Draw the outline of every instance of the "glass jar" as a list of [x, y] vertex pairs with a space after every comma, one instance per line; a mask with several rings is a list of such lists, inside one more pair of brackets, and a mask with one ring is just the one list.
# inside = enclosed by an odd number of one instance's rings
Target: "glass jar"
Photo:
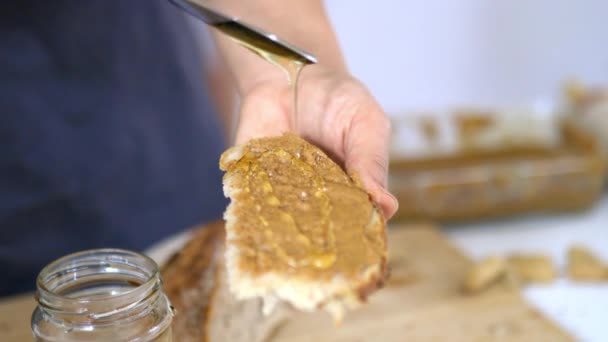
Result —
[[32, 316], [32, 330], [36, 341], [110, 341], [143, 342], [155, 341], [164, 342], [172, 341], [171, 324], [173, 313], [169, 300], [162, 290], [159, 268], [152, 259], [138, 253], [116, 249], [99, 249], [76, 253], [60, 258], [44, 268], [38, 276], [36, 297], [38, 305]]

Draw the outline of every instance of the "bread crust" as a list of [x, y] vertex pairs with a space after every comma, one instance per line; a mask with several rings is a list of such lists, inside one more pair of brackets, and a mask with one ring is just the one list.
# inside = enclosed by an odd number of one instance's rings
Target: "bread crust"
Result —
[[264, 342], [289, 316], [289, 310], [283, 307], [268, 317], [261, 314], [262, 303], [260, 299], [253, 299], [239, 301], [228, 291], [225, 264], [223, 256], [225, 231], [223, 222], [219, 221], [196, 229], [191, 239], [180, 252], [176, 253], [162, 269], [165, 290], [177, 311], [173, 321], [173, 336], [175, 341], [184, 342], [222, 342], [226, 341], [237, 342]]
[[223, 250], [222, 246], [225, 236], [224, 224], [221, 220], [207, 225], [196, 228], [192, 237], [182, 250], [173, 255], [167, 263], [161, 268], [161, 275], [163, 279], [163, 288], [176, 311], [173, 323], [173, 332], [175, 340], [182, 342], [207, 341], [206, 327], [209, 315], [213, 294], [217, 285], [217, 260]]

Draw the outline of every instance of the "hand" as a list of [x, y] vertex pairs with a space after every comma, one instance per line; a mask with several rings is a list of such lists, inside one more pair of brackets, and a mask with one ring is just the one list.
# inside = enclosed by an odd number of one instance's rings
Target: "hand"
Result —
[[387, 191], [388, 159], [391, 129], [389, 119], [366, 88], [356, 79], [344, 72], [336, 72], [320, 65], [312, 65], [304, 68], [298, 89], [298, 113], [294, 127], [290, 127], [293, 103], [293, 94], [289, 89], [286, 77], [273, 77], [259, 82], [243, 94], [239, 123], [236, 134], [236, 144], [243, 143], [252, 138], [267, 136], [276, 136], [290, 130], [294, 131], [309, 141], [320, 147], [345, 168], [351, 176], [358, 175], [375, 202], [379, 205], [387, 219], [393, 216], [398, 206], [397, 199]]

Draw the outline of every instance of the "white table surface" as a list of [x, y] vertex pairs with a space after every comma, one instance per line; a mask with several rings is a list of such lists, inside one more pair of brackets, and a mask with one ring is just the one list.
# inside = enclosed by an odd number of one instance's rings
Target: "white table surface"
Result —
[[[458, 246], [472, 258], [476, 259], [492, 254], [505, 254], [513, 252], [540, 252], [552, 256], [562, 271], [566, 264], [566, 251], [571, 244], [578, 243], [587, 246], [606, 262], [608, 262], [608, 198], [604, 198], [590, 211], [568, 215], [524, 217], [516, 219], [489, 221], [472, 224], [448, 225], [442, 229], [454, 244]], [[608, 282], [601, 285], [573, 283], [563, 276], [557, 281], [547, 286], [532, 286], [525, 289], [524, 294], [531, 303], [582, 341], [596, 342], [608, 342]]]
[[[474, 260], [492, 254], [505, 254], [513, 252], [540, 252], [551, 256], [562, 270], [566, 262], [565, 254], [569, 246], [575, 243], [583, 244], [595, 252], [604, 260], [608, 262], [608, 198], [603, 198], [593, 209], [580, 213], [556, 216], [538, 216], [504, 220], [487, 221], [479, 223], [443, 226], [443, 230], [454, 244], [458, 246]], [[589, 342], [608, 342], [608, 282], [601, 285], [573, 283], [563, 277], [547, 286], [532, 286], [525, 289], [524, 294], [531, 303], [582, 341]], [[186, 232], [169, 240], [165, 240], [149, 250], [149, 255], [161, 264], [188, 239], [190, 233]]]

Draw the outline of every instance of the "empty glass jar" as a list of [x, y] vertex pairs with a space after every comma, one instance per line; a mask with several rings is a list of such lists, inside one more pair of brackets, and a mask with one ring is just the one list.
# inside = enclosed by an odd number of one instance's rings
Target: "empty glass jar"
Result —
[[65, 342], [80, 341], [171, 342], [171, 324], [173, 313], [169, 301], [162, 290], [161, 281], [158, 267], [152, 259], [134, 252], [116, 249], [99, 249], [72, 254], [59, 259], [45, 267], [38, 276], [36, 294], [38, 305], [32, 316], [32, 330], [36, 341], [60, 341]]

